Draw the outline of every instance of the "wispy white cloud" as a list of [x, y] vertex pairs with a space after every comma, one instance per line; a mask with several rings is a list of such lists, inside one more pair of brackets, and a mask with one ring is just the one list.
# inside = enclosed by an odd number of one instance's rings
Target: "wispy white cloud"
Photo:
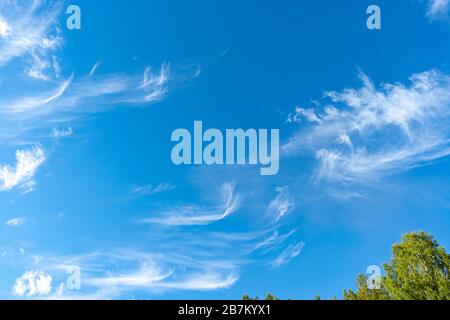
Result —
[[53, 52], [62, 45], [62, 40], [58, 26], [58, 17], [61, 12], [62, 2], [58, 1], [50, 3], [39, 0], [34, 0], [27, 2], [10, 0], [0, 2], [0, 67], [5, 65], [14, 59], [21, 59], [26, 65], [25, 71], [31, 77], [43, 80], [47, 80], [56, 75], [59, 70], [59, 63]]
[[98, 74], [95, 78], [86, 76], [77, 77], [73, 75], [57, 84], [54, 88], [49, 88], [53, 85], [47, 84], [47, 90], [30, 88], [26, 94], [16, 95], [5, 95], [0, 98], [0, 140], [10, 140], [36, 136], [34, 132], [51, 127], [56, 123], [60, 125], [72, 123], [86, 115], [106, 111], [115, 106], [146, 107], [160, 101], [170, 92], [170, 88], [190, 79], [190, 74], [182, 74], [175, 71], [171, 74], [169, 63], [164, 63], [157, 71], [146, 69], [144, 73], [133, 75], [116, 73], [104, 75]]
[[166, 211], [160, 213], [158, 217], [154, 217], [142, 220], [141, 223], [160, 224], [170, 226], [182, 226], [205, 225], [222, 220], [238, 210], [241, 202], [241, 196], [235, 193], [235, 185], [232, 183], [225, 183], [222, 187], [221, 192], [223, 200], [223, 204], [216, 206], [209, 207], [194, 205], [177, 206]]
[[[198, 66], [186, 66], [174, 67], [165, 62], [159, 67], [154, 68], [148, 67], [137, 73], [121, 72], [101, 74], [97, 71], [101, 61], [96, 62], [87, 75], [79, 75], [69, 69], [69, 75], [58, 55], [64, 41], [59, 22], [59, 18], [63, 11], [64, 1], [52, 1], [32, 0], [28, 2], [11, 0], [0, 2], [0, 68], [9, 68], [8, 73], [16, 76], [1, 79], [4, 93], [0, 98], [0, 142], [34, 138], [37, 131], [51, 129], [55, 123], [66, 124], [84, 115], [107, 110], [113, 106], [147, 106], [160, 101], [166, 97], [172, 89], [181, 83], [195, 79], [198, 72]], [[23, 81], [23, 71], [36, 81]]]
[[0, 17], [0, 37], [5, 38], [9, 37], [10, 35], [11, 29], [7, 21], [1, 16]]
[[265, 250], [265, 252], [271, 251], [272, 250], [276, 248], [289, 238], [295, 233], [298, 231], [295, 229], [285, 234], [281, 234], [278, 230], [273, 231], [270, 235], [264, 238], [263, 240], [256, 244], [253, 250]]
[[206, 267], [198, 271], [193, 271], [191, 274], [174, 276], [173, 272], [169, 270], [162, 271], [159, 266], [150, 265], [141, 265], [138, 270], [132, 271], [128, 274], [124, 273], [112, 274], [86, 279], [84, 283], [95, 287], [106, 288], [113, 287], [117, 289], [116, 292], [131, 291], [138, 289], [150, 291], [171, 290], [181, 290], [206, 291], [222, 289], [230, 287], [237, 281], [238, 277], [232, 270], [228, 271], [224, 267], [224, 270], [214, 270], [214, 268]]
[[332, 101], [321, 110], [311, 109], [306, 112], [314, 116], [305, 116], [304, 108], [297, 108], [295, 120], [301, 123], [302, 129], [285, 144], [282, 149], [285, 155], [308, 152], [314, 152], [320, 163], [316, 175], [317, 179], [323, 179], [369, 183], [386, 175], [405, 170], [445, 157], [450, 153], [450, 130], [448, 126], [450, 111], [450, 77], [435, 70], [431, 70], [410, 76], [410, 85], [405, 85], [400, 83], [386, 84], [376, 87], [366, 75], [361, 74], [363, 85], [360, 89], [346, 89], [341, 92], [327, 92], [325, 96]]
[[95, 73], [97, 70], [97, 69], [102, 63], [101, 61], [97, 61], [93, 66], [90, 72], [89, 73], [89, 77], [92, 77]]
[[132, 195], [141, 196], [143, 196], [152, 195], [175, 189], [175, 188], [176, 187], [169, 183], [163, 182], [159, 184], [154, 186], [152, 185], [148, 185], [136, 186], [132, 187], [130, 191]]
[[280, 221], [284, 217], [295, 208], [295, 202], [293, 197], [290, 193], [289, 186], [276, 187], [277, 196], [269, 203], [269, 205], [267, 209], [267, 213], [274, 217], [276, 222]]
[[30, 116], [30, 112], [32, 112], [37, 109], [37, 112], [42, 113], [49, 106], [63, 95], [71, 83], [73, 78], [73, 74], [70, 78], [60, 84], [54, 91], [47, 94], [30, 97], [22, 97], [15, 101], [10, 101], [6, 104], [5, 102], [5, 108], [7, 112], [15, 114], [25, 113]]
[[450, 7], [450, 1], [448, 0], [428, 0], [428, 5], [427, 16], [433, 19], [444, 17], [448, 16], [448, 14]]
[[17, 279], [12, 291], [14, 295], [24, 297], [28, 297], [41, 296], [46, 295], [50, 293], [52, 289], [52, 277], [46, 273], [35, 271], [26, 271], [22, 276]]
[[[114, 246], [88, 254], [61, 256], [36, 255], [26, 252], [22, 253], [29, 261], [25, 270], [39, 267], [43, 272], [35, 273], [34, 277], [24, 277], [33, 279], [41, 273], [52, 278], [52, 291], [42, 290], [45, 294], [32, 294], [33, 298], [48, 299], [102, 299], [125, 298], [131, 295], [147, 296], [169, 291], [212, 291], [230, 288], [238, 282], [242, 266], [251, 263], [266, 263], [273, 267], [285, 265], [299, 254], [301, 249], [295, 241], [286, 247], [284, 243], [297, 231], [295, 229], [287, 233], [282, 233], [275, 229], [269, 230], [231, 234], [227, 232], [214, 233], [205, 233], [191, 232], [187, 229], [179, 229], [169, 233], [156, 228], [148, 240], [151, 245], [150, 250], [138, 250]], [[68, 266], [78, 266], [81, 271], [81, 290], [71, 290], [65, 286]], [[258, 254], [258, 260], [252, 260]]]
[[68, 127], [64, 129], [53, 128], [52, 133], [52, 137], [54, 137], [56, 139], [60, 139], [70, 137], [73, 135], [73, 129], [70, 127]]
[[44, 151], [41, 147], [37, 146], [30, 150], [18, 150], [16, 153], [16, 163], [14, 167], [6, 164], [0, 165], [0, 191], [8, 191], [17, 186], [21, 186], [30, 189], [34, 184], [33, 177], [39, 167], [43, 164], [46, 159]]
[[[78, 114], [99, 112], [112, 105], [121, 104], [144, 106], [159, 101], [164, 98], [168, 91], [169, 77], [169, 64], [162, 64], [159, 74], [151, 73], [147, 68], [141, 81], [141, 76], [137, 75], [133, 76], [121, 74], [98, 75], [95, 80], [88, 77], [82, 77], [75, 79], [74, 75], [63, 81], [54, 89], [50, 89], [48, 93], [14, 99], [0, 101], [0, 105], [3, 105], [6, 112], [12, 114], [21, 119], [29, 119], [35, 117], [42, 119], [43, 116], [54, 114], [60, 115], [66, 113]], [[85, 107], [93, 102], [95, 106]]]
[[12, 219], [11, 219], [6, 222], [6, 225], [12, 227], [18, 227], [26, 223], [26, 219], [23, 217], [17, 217]]
[[299, 243], [294, 243], [287, 246], [276, 259], [275, 259], [269, 264], [273, 267], [279, 267], [284, 265], [288, 263], [299, 255], [302, 251], [305, 245], [304, 241]]
[[[53, 293], [50, 298], [61, 299], [69, 298], [78, 299], [107, 299], [122, 296], [133, 293], [149, 293], [173, 290], [208, 291], [227, 288], [233, 285], [239, 278], [238, 266], [227, 260], [197, 259], [193, 257], [167, 252], [163, 254], [157, 253], [141, 252], [129, 250], [112, 250], [107, 253], [103, 252], [76, 256], [47, 259], [46, 275], [35, 272], [26, 272], [16, 283], [14, 292], [22, 296], [26, 293], [25, 288], [36, 288], [36, 278], [40, 276], [46, 276], [48, 286], [43, 286], [46, 290], [40, 290], [42, 295], [51, 293], [49, 289], [51, 282], [51, 275], [56, 279], [65, 273], [69, 265], [79, 266], [81, 270], [81, 290], [67, 290], [64, 285], [59, 285]], [[38, 289], [31, 289], [28, 295], [37, 295]], [[28, 279], [31, 279], [31, 285], [24, 286], [23, 282], [28, 283]]]
[[88, 284], [98, 287], [118, 287], [141, 288], [149, 288], [158, 284], [169, 278], [172, 272], [169, 270], [165, 271], [161, 270], [160, 266], [152, 261], [148, 261], [146, 262], [141, 262], [137, 268], [137, 270], [132, 270], [127, 273], [120, 272], [98, 277], [88, 278], [85, 282]]

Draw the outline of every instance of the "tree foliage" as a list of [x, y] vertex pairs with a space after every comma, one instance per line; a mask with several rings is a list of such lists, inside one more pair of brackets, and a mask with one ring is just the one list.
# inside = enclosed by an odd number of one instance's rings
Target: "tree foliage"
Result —
[[[274, 300], [280, 300], [279, 298], [269, 293], [268, 292], [263, 300], [271, 301]], [[242, 299], [247, 301], [252, 300], [259, 300], [259, 297], [257, 296], [253, 298], [252, 298], [247, 294], [245, 294]]]
[[[370, 288], [367, 275], [359, 275], [356, 280], [357, 290], [352, 290], [344, 291], [344, 300], [450, 300], [450, 255], [446, 253], [445, 249], [437, 243], [433, 236], [428, 233], [422, 232], [417, 232], [404, 235], [400, 243], [393, 245], [391, 261], [383, 265], [385, 275], [381, 277], [381, 281], [379, 289]], [[268, 292], [264, 300], [280, 300]], [[243, 300], [259, 300], [258, 296], [252, 299], [249, 295], [244, 295]], [[318, 293], [315, 298], [317, 300], [322, 300]], [[337, 299], [333, 296], [332, 300]]]
[[422, 232], [406, 234], [403, 238], [402, 242], [393, 246], [393, 255], [390, 263], [384, 265], [385, 274], [381, 280], [381, 288], [377, 290], [369, 289], [367, 283], [368, 276], [359, 275], [357, 279], [357, 291], [344, 291], [344, 299], [349, 300], [450, 300], [450, 255], [446, 253], [445, 249], [438, 244], [430, 234]]

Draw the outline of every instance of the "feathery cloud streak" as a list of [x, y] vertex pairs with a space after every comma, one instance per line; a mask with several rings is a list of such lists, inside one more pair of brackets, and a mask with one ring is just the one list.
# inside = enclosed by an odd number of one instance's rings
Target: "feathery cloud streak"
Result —
[[14, 167], [7, 164], [0, 165], [0, 191], [8, 191], [17, 186], [19, 186], [30, 189], [34, 184], [33, 177], [38, 168], [43, 164], [46, 159], [45, 153], [41, 147], [37, 146], [30, 150], [18, 150], [16, 153], [16, 163]]
[[400, 83], [384, 84], [377, 88], [365, 74], [360, 75], [363, 85], [360, 89], [346, 89], [341, 92], [332, 91], [324, 94], [329, 101], [321, 110], [297, 107], [295, 113], [290, 115], [288, 121], [302, 123], [302, 129], [283, 146], [283, 151], [287, 156], [305, 152], [314, 152], [320, 163], [316, 175], [317, 179], [360, 182], [368, 183], [384, 176], [430, 162], [446, 156], [450, 153], [450, 130], [448, 126], [450, 111], [450, 77], [435, 70], [431, 70], [410, 76], [409, 86]]
[[26, 66], [24, 71], [31, 77], [42, 80], [47, 80], [59, 76], [59, 61], [54, 52], [61, 47], [63, 41], [58, 26], [58, 16], [60, 15], [62, 7], [62, 2], [57, 1], [52, 4], [46, 3], [40, 0], [34, 0], [25, 2], [9, 0], [0, 2], [0, 67], [4, 66], [14, 59], [22, 59]]
[[235, 193], [235, 185], [232, 183], [225, 183], [222, 187], [222, 196], [224, 203], [218, 206], [207, 207], [195, 205], [190, 205], [178, 206], [161, 213], [159, 217], [151, 218], [142, 220], [141, 223], [160, 224], [170, 226], [182, 226], [205, 225], [222, 220], [235, 212], [240, 208], [241, 196]]

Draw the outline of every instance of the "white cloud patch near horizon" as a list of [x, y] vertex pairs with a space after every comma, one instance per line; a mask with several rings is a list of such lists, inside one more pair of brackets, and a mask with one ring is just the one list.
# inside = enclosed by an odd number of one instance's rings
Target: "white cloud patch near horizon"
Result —
[[[227, 288], [233, 285], [238, 279], [238, 266], [227, 260], [216, 260], [212, 257], [205, 259], [199, 260], [187, 255], [172, 253], [156, 253], [127, 250], [113, 250], [108, 253], [102, 252], [76, 256], [45, 259], [49, 274], [27, 271], [23, 276], [16, 280], [13, 290], [15, 295], [24, 296], [50, 295], [43, 298], [58, 299], [109, 299], [139, 292], [148, 293], [174, 290], [191, 291], [209, 291]], [[66, 268], [75, 265], [81, 268], [81, 290], [68, 290], [62, 286], [57, 286], [55, 291], [51, 292], [51, 275], [56, 279], [67, 277]]]
[[411, 75], [409, 85], [398, 83], [385, 83], [378, 87], [364, 74], [360, 75], [363, 85], [360, 89], [349, 88], [339, 92], [334, 91], [325, 93], [329, 101], [324, 107], [312, 109], [297, 107], [295, 113], [290, 115], [288, 121], [300, 123], [301, 129], [282, 148], [282, 154], [289, 156], [306, 153], [314, 153], [319, 163], [315, 176], [318, 181], [324, 180], [370, 183], [387, 175], [407, 170], [417, 166], [427, 164], [450, 155], [450, 129], [448, 125], [450, 114], [450, 77], [435, 70]]
[[26, 271], [23, 275], [18, 278], [12, 290], [13, 295], [17, 296], [26, 297], [30, 297], [41, 296], [46, 295], [50, 293], [52, 289], [52, 277], [46, 273], [35, 271]]

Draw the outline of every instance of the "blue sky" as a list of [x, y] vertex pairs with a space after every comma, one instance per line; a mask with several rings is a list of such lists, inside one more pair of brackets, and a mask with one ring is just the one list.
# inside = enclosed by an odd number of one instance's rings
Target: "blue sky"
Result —
[[[113, 299], [238, 299], [245, 293], [262, 296], [269, 291], [283, 298], [312, 299], [317, 293], [324, 297], [341, 296], [343, 290], [353, 286], [357, 274], [389, 260], [391, 246], [406, 232], [420, 230], [430, 231], [443, 246], [450, 247], [449, 186], [450, 55], [448, 0], [354, 1], [130, 1], [82, 0], [69, 2], [0, 0], [0, 275], [0, 297], [18, 299], [78, 298]], [[206, 128], [255, 128], [280, 129], [280, 170], [277, 176], [261, 176], [256, 166], [175, 166], [171, 160], [171, 133], [178, 128], [192, 129], [195, 120], [201, 120]], [[65, 10], [71, 3], [81, 7], [82, 30], [67, 30]], [[382, 10], [382, 30], [367, 30], [367, 7], [376, 2]], [[68, 266], [78, 266], [81, 271], [81, 290], [68, 288]]]

